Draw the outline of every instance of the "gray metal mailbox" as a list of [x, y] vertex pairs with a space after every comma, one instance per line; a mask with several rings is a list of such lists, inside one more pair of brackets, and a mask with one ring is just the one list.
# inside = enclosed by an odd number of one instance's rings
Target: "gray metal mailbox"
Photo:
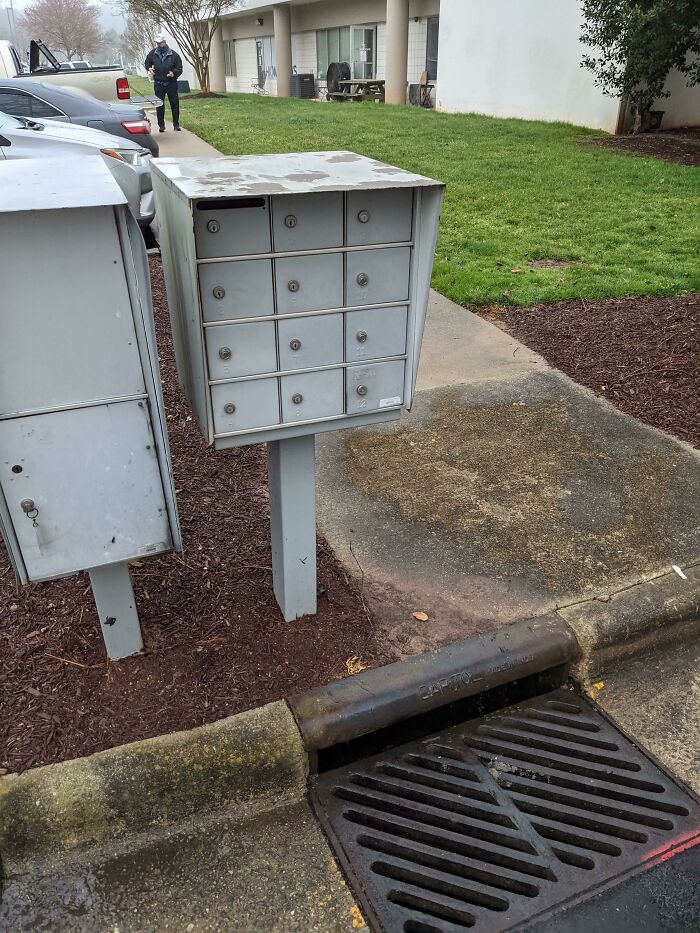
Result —
[[0, 527], [18, 580], [24, 583], [49, 579], [89, 569], [108, 654], [114, 658], [137, 652], [142, 646], [127, 561], [181, 547], [159, 376], [147, 260], [140, 230], [128, 209], [125, 198], [101, 158], [64, 161], [16, 160], [0, 165]]
[[411, 403], [415, 386], [444, 186], [439, 182], [347, 151], [193, 159], [160, 158], [153, 163], [153, 182], [158, 207], [165, 278], [180, 380], [206, 440], [219, 449], [268, 441], [275, 592], [286, 619], [315, 611], [314, 435], [320, 432], [396, 419]]

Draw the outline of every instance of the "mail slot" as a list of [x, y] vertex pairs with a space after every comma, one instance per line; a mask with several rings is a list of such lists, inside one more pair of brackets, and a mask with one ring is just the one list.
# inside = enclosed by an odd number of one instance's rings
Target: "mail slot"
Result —
[[347, 362], [400, 355], [406, 353], [406, 331], [408, 310], [406, 306], [350, 311], [345, 314], [345, 335], [346, 357]]
[[199, 286], [203, 320], [207, 322], [253, 317], [260, 317], [274, 314], [274, 303], [271, 259], [200, 264], [199, 269]]
[[264, 197], [242, 197], [236, 198], [198, 201], [195, 206], [194, 217], [197, 256], [201, 258], [228, 257], [270, 252], [271, 246], [269, 200]]
[[407, 301], [409, 296], [410, 259], [411, 251], [408, 246], [398, 248], [376, 249], [348, 252], [346, 256], [346, 303], [348, 307], [382, 303]]
[[359, 414], [365, 412], [395, 407], [402, 405], [404, 392], [404, 361], [397, 360], [380, 363], [347, 367], [347, 385], [346, 394], [348, 414]]
[[340, 308], [343, 304], [343, 257], [341, 253], [336, 254], [314, 255], [275, 259], [275, 273], [277, 304], [277, 310], [279, 314]]
[[228, 383], [220, 383], [211, 387], [211, 401], [215, 433], [221, 434], [253, 429], [276, 425], [280, 422], [278, 381], [276, 377]]
[[276, 252], [339, 247], [343, 246], [343, 195], [339, 192], [279, 196], [272, 198], [274, 248]]
[[251, 375], [275, 372], [277, 368], [277, 361], [274, 322], [264, 322], [233, 324], [213, 326], [206, 329], [206, 341], [209, 376], [213, 381]]
[[411, 241], [412, 235], [413, 191], [404, 189], [378, 189], [374, 190], [350, 191], [347, 195], [347, 219], [346, 224], [348, 245], [363, 245]]

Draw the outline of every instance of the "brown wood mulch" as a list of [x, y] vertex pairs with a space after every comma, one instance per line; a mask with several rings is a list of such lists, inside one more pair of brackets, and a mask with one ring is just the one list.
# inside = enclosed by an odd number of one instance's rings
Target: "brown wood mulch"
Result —
[[286, 625], [275, 603], [272, 588], [265, 454], [261, 446], [216, 453], [205, 445], [177, 383], [159, 260], [152, 263], [161, 368], [185, 552], [136, 562], [132, 575], [146, 643], [144, 654], [119, 662], [107, 662], [87, 576], [82, 574], [17, 590], [4, 548], [0, 542], [0, 769], [15, 771], [88, 754], [123, 743], [204, 724], [355, 672], [362, 664], [371, 666], [388, 661], [374, 640], [372, 623], [361, 597], [348, 582], [326, 543], [319, 541], [319, 582], [327, 588], [316, 615]]
[[631, 135], [596, 137], [587, 137], [584, 145], [596, 145], [626, 154], [657, 158], [669, 162], [690, 166], [700, 166], [700, 129], [689, 129], [663, 132]]
[[652, 297], [597, 301], [568, 300], [549, 305], [488, 311], [482, 315], [542, 355], [548, 362], [609, 401], [622, 411], [696, 446], [700, 446], [700, 294], [668, 298]]

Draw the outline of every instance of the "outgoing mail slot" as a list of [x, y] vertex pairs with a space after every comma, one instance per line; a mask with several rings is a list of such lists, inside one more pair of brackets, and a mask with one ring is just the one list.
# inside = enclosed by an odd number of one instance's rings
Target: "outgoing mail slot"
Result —
[[272, 198], [273, 227], [274, 248], [276, 252], [339, 247], [343, 246], [343, 197], [342, 192], [322, 193], [280, 196]]
[[274, 304], [271, 260], [246, 260], [235, 262], [224, 262], [199, 265], [199, 286], [202, 306], [203, 318], [206, 322], [252, 317], [260, 317], [274, 314]]
[[279, 314], [338, 308], [343, 306], [343, 257], [341, 253], [333, 254], [305, 256], [275, 260], [275, 273], [277, 304], [277, 310]]
[[241, 197], [198, 201], [194, 208], [195, 233], [197, 256], [203, 258], [226, 257], [270, 252], [271, 246], [269, 204], [269, 199], [262, 197]]
[[373, 304], [408, 301], [409, 295], [410, 261], [411, 247], [397, 247], [399, 248], [378, 249], [350, 252], [346, 253], [346, 305], [350, 307]]
[[347, 245], [363, 245], [411, 241], [412, 236], [413, 193], [411, 189], [379, 189], [373, 190], [350, 191], [347, 195], [346, 219]]
[[396, 307], [380, 308], [347, 312], [345, 316], [345, 341], [347, 362], [401, 355], [406, 352], [407, 306], [396, 306]]
[[217, 434], [222, 434], [271, 426], [279, 424], [279, 394], [277, 377], [249, 380], [239, 382], [218, 384], [211, 387], [211, 399], [213, 415], [214, 429]]
[[278, 324], [280, 370], [288, 370], [309, 368], [334, 364], [343, 362], [343, 314], [313, 315], [301, 318], [281, 319]]
[[347, 390], [347, 414], [361, 414], [365, 412], [400, 406], [403, 402], [404, 386], [404, 361], [399, 360], [387, 362], [347, 367]]
[[274, 372], [277, 368], [274, 322], [268, 322], [233, 324], [210, 327], [206, 328], [206, 338], [207, 356], [210, 380], [218, 380]]
[[289, 375], [280, 377], [280, 389], [282, 404], [282, 422], [304, 421], [335, 416], [343, 414], [343, 369]]

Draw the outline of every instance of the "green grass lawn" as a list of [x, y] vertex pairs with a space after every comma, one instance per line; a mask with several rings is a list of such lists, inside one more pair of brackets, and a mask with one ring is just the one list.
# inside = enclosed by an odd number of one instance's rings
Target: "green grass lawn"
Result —
[[[465, 305], [529, 304], [573, 297], [591, 298], [634, 295], [675, 294], [700, 288], [700, 170], [649, 159], [612, 153], [586, 143], [595, 132], [569, 125], [498, 119], [475, 115], [453, 115], [411, 108], [363, 104], [336, 104], [231, 94], [216, 100], [183, 100], [182, 123], [226, 154], [349, 149], [447, 182], [433, 283], [440, 292]], [[529, 269], [527, 263], [539, 259], [565, 259], [577, 263], [565, 269]]]
[[136, 75], [128, 75], [128, 82], [133, 95], [136, 96], [153, 96], [153, 82], [147, 78]]

